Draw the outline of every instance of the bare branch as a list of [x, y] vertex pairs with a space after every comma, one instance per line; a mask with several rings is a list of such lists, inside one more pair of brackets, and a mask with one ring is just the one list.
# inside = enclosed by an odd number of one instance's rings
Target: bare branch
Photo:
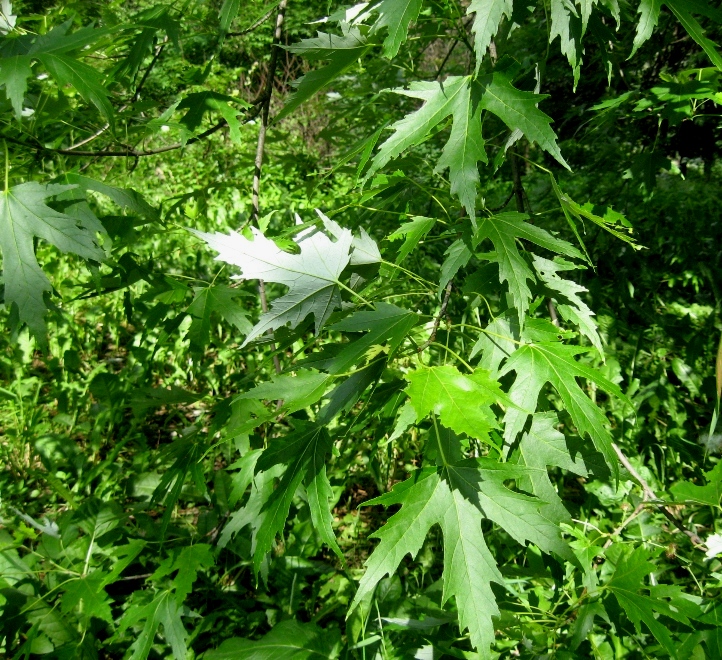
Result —
[[687, 536], [697, 548], [706, 552], [707, 548], [704, 542], [695, 532], [688, 529], [680, 522], [669, 507], [663, 504], [641, 475], [635, 469], [631, 464], [629, 460], [615, 443], [611, 443], [613, 448], [623, 465], [642, 488], [643, 492], [643, 500], [645, 504], [650, 504], [654, 506], [681, 532]]
[[277, 7], [280, 9], [280, 2], [270, 8], [268, 12], [256, 21], [250, 26], [244, 30], [237, 32], [229, 32], [224, 35], [226, 38], [235, 37], [245, 36], [259, 27], [269, 19], [273, 14]]
[[[273, 82], [277, 65], [279, 45], [287, 0], [282, 0], [279, 4], [272, 47], [271, 58], [264, 88], [259, 97], [260, 101], [261, 122], [258, 135], [252, 193], [252, 221], [257, 223], [260, 216], [260, 184], [268, 124], [270, 104], [273, 91]], [[262, 309], [264, 313], [268, 311], [268, 303], [264, 280], [259, 280], [258, 288]], [[274, 354], [273, 359], [274, 367], [277, 374], [281, 374], [281, 367], [278, 355]], [[275, 351], [275, 343], [270, 346]], [[276, 405], [280, 408], [280, 400]]]

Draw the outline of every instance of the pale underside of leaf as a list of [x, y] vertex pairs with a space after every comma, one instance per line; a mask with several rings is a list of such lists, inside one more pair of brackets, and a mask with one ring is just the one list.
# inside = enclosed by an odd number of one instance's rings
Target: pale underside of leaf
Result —
[[350, 260], [350, 252], [354, 238], [350, 231], [342, 229], [335, 236], [337, 241], [332, 241], [324, 232], [314, 230], [302, 232], [297, 238], [300, 254], [292, 254], [285, 252], [258, 230], [253, 228], [253, 241], [235, 232], [228, 235], [192, 231], [219, 252], [217, 259], [241, 267], [243, 279], [259, 279], [286, 285], [289, 289], [287, 293], [274, 301], [270, 310], [262, 316], [259, 322], [247, 336], [244, 345], [268, 330], [273, 330], [288, 324], [295, 328], [310, 314], [314, 314], [317, 332], [340, 302], [339, 277]]

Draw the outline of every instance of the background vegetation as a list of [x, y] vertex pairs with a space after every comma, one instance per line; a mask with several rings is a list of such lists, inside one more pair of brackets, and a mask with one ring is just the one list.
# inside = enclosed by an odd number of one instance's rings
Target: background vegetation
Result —
[[[0, 29], [1, 138], [4, 144], [5, 186], [0, 222], [4, 293], [0, 360], [0, 653], [9, 658], [216, 658], [663, 657], [720, 658], [722, 654], [721, 436], [715, 428], [722, 386], [721, 209], [719, 3], [696, 0], [621, 2], [389, 0], [348, 9], [330, 1], [122, 2], [3, 2]], [[270, 335], [253, 329], [262, 313], [257, 278], [235, 279], [246, 267], [223, 263], [196, 232], [240, 231], [253, 256], [252, 225], [291, 255], [333, 230], [315, 208], [367, 243], [333, 284], [332, 314], [279, 319]], [[487, 101], [492, 78], [507, 85], [504, 108], [486, 104], [453, 143], [462, 121], [447, 111], [411, 135], [394, 122], [420, 123], [421, 99], [390, 90], [466, 90]], [[416, 529], [424, 482], [461, 494], [451, 475], [473, 467], [479, 493], [452, 501], [475, 511], [455, 537], [448, 520]], [[552, 352], [572, 395], [544, 383], [541, 397], [520, 390], [533, 367], [505, 367], [539, 345]], [[485, 576], [458, 577], [451, 560], [452, 540], [481, 554], [470, 564], [481, 572], [483, 542], [492, 558]], [[259, 135], [269, 118], [257, 207], [252, 203]], [[494, 217], [525, 225], [493, 239]], [[270, 303], [287, 293], [268, 271], [266, 290]], [[314, 263], [326, 263], [346, 239], [339, 235]], [[477, 20], [490, 7], [486, 43]], [[450, 499], [430, 503], [440, 521]], [[283, 18], [275, 56], [273, 45], [279, 10]]]

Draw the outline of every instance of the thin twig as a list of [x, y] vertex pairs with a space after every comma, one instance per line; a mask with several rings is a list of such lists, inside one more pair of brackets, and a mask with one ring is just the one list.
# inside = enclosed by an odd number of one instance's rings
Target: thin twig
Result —
[[143, 75], [130, 102], [131, 105], [140, 99], [140, 94], [149, 76], [159, 59], [165, 47], [169, 37], [166, 36], [161, 44], [157, 47], [152, 60]]
[[551, 298], [547, 298], [547, 307], [550, 314], [552, 324], [557, 327], [560, 327], [560, 323], [556, 309], [554, 303]]
[[[131, 105], [139, 100], [141, 92], [151, 72], [155, 66], [166, 45], [168, 38], [166, 37], [161, 45], [159, 45], [155, 52], [152, 60], [143, 75], [130, 101], [119, 108], [117, 113], [121, 113]], [[107, 122], [103, 127], [90, 136], [66, 148], [66, 151], [72, 151], [94, 140], [105, 132], [111, 126]]]
[[515, 153], [510, 152], [509, 157], [512, 172], [513, 188], [513, 192], [516, 198], [516, 206], [519, 213], [525, 213], [524, 192], [521, 180], [521, 176], [517, 158]]
[[630, 516], [621, 522], [612, 532], [602, 548], [606, 550], [613, 542], [613, 538], [619, 535], [623, 529], [637, 517], [639, 516], [646, 506], [647, 502], [642, 501], [637, 506]]
[[[530, 213], [532, 213], [531, 205], [524, 189], [521, 179], [521, 175], [517, 155], [513, 152], [509, 152], [509, 159], [512, 171], [513, 187], [512, 192], [516, 199], [516, 205], [518, 213], [525, 213], [527, 206]], [[561, 326], [555, 305], [551, 298], [547, 298], [547, 307], [550, 314], [552, 324], [557, 327]]]
[[278, 5], [275, 5], [270, 8], [268, 12], [256, 21], [250, 26], [244, 30], [237, 32], [229, 32], [225, 34], [225, 38], [245, 36], [259, 27], [264, 23], [272, 16]]
[[509, 203], [515, 194], [515, 188], [512, 188], [508, 196], [504, 202], [500, 206], [488, 209], [488, 211], [494, 214], [499, 212], [503, 210]]
[[[215, 125], [184, 143], [179, 142], [159, 148], [142, 151], [127, 147], [123, 150], [108, 150], [86, 151], [50, 148], [39, 143], [35, 144], [30, 144], [21, 140], [7, 136], [0, 136], [7, 141], [21, 146], [28, 149], [33, 149], [37, 151], [75, 157], [116, 157], [137, 158], [155, 155], [178, 149], [201, 141], [214, 134], [228, 125], [224, 118]], [[258, 105], [244, 117], [243, 123], [247, 123], [259, 116], [262, 107]]]
[[459, 42], [459, 39], [457, 37], [452, 44], [438, 69], [434, 77], [435, 80], [439, 78], [448, 61], [456, 46]]
[[444, 298], [439, 313], [434, 319], [431, 333], [428, 339], [423, 344], [418, 347], [417, 352], [419, 354], [435, 342], [439, 326], [442, 318], [445, 316], [450, 297], [453, 284], [453, 279], [447, 283]]
[[676, 518], [671, 509], [662, 503], [643, 477], [639, 474], [631, 464], [629, 460], [615, 443], [612, 443], [612, 447], [623, 465], [642, 488], [643, 494], [643, 502], [646, 504], [652, 504], [681, 532], [688, 536], [694, 545], [704, 551], [708, 550], [705, 543], [695, 532], [688, 529]]
[[[278, 5], [278, 9], [270, 62], [265, 87], [260, 96], [263, 100], [260, 105], [261, 120], [257, 143], [252, 193], [252, 216], [251, 220], [257, 224], [260, 216], [260, 184], [271, 100], [279, 47], [287, 0], [282, 0]], [[268, 310], [268, 301], [264, 281], [259, 279], [258, 290], [262, 309], [265, 314]], [[275, 353], [272, 357], [276, 374], [281, 374], [281, 368], [279, 356]], [[275, 352], [275, 343], [271, 345], [271, 350]], [[267, 334], [272, 334], [270, 328]]]

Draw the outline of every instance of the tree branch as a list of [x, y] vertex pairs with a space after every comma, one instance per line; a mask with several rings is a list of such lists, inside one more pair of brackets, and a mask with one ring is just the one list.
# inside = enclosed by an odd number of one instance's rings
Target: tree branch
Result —
[[250, 26], [246, 29], [239, 32], [229, 32], [225, 34], [225, 38], [245, 36], [259, 27], [268, 20], [279, 5], [277, 4], [271, 7], [267, 13], [257, 20]]
[[448, 305], [453, 284], [453, 279], [448, 282], [446, 286], [444, 298], [438, 315], [435, 317], [430, 336], [422, 345], [417, 348], [417, 353], [421, 353], [433, 343], [435, 342], [438, 330], [441, 320], [444, 316]]
[[[140, 150], [128, 147], [123, 150], [96, 150], [90, 151], [67, 148], [61, 149], [46, 147], [39, 143], [34, 145], [11, 137], [2, 136], [3, 139], [28, 149], [33, 149], [37, 151], [75, 157], [117, 157], [136, 158], [150, 156], [175, 150], [195, 143], [205, 139], [227, 126], [227, 121], [223, 119], [215, 125], [184, 143], [179, 142], [154, 149]], [[245, 118], [243, 123], [247, 123], [259, 116], [262, 107], [258, 104]]]
[[[260, 96], [261, 100], [260, 105], [261, 123], [259, 129], [256, 154], [252, 192], [252, 216], [251, 220], [257, 224], [260, 216], [260, 185], [271, 99], [273, 91], [273, 83], [277, 65], [279, 44], [281, 36], [281, 32], [284, 19], [287, 0], [282, 0], [278, 5], [278, 9], [270, 62], [265, 87]], [[264, 280], [259, 280], [258, 289], [262, 309], [265, 314], [268, 310], [268, 303]], [[274, 367], [277, 374], [281, 374], [281, 367], [278, 355], [274, 354], [273, 359]], [[271, 349], [275, 351], [275, 344], [271, 344]], [[280, 400], [276, 406], [280, 407]], [[269, 328], [268, 334], [272, 334]]]
[[679, 531], [687, 536], [697, 548], [706, 552], [707, 548], [703, 540], [693, 531], [689, 530], [678, 520], [669, 507], [663, 504], [641, 475], [635, 469], [631, 464], [629, 460], [615, 443], [611, 443], [613, 448], [623, 465], [642, 488], [643, 494], [643, 500], [645, 504], [650, 504], [656, 507]]
[[[118, 113], [122, 112], [131, 105], [139, 100], [141, 91], [164, 49], [168, 39], [166, 36], [162, 44], [158, 46], [150, 63], [143, 75], [130, 101], [119, 108]], [[101, 135], [111, 126], [107, 122], [103, 127], [90, 136], [66, 148], [67, 151], [71, 151], [92, 141]]]

